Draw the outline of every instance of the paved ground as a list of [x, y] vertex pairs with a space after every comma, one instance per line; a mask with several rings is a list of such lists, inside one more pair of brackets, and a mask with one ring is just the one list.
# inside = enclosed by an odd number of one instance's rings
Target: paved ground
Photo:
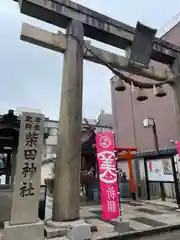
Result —
[[[141, 237], [133, 238], [128, 238], [128, 240], [132, 240], [130, 239], [135, 240], [176, 240], [180, 239], [180, 231], [173, 231], [175, 232], [170, 232], [159, 234], [152, 236]], [[0, 232], [0, 240], [3, 240], [3, 237]], [[97, 236], [94, 236], [94, 239], [96, 239], [95, 237]]]
[[174, 232], [170, 232], [156, 235], [152, 236], [144, 237], [133, 238], [133, 240], [137, 240], [135, 239], [142, 240], [174, 240], [178, 239], [176, 240], [180, 239], [180, 231], [176, 231]]
[[167, 199], [164, 201], [163, 201], [160, 199], [153, 199], [149, 201], [147, 200], [143, 202], [155, 204], [157, 205], [164, 206], [176, 209], [177, 208], [177, 204], [175, 199]]
[[[129, 223], [129, 227], [122, 229], [122, 225], [120, 220], [106, 222], [101, 220], [101, 209], [100, 205], [96, 205], [82, 206], [80, 211], [81, 217], [89, 221], [98, 228], [98, 232], [93, 234], [93, 240], [99, 237], [104, 237], [112, 234], [113, 233], [122, 233], [123, 229], [125, 232], [149, 230], [158, 227], [165, 226], [169, 224], [176, 224], [176, 223], [180, 224], [180, 211], [177, 210], [177, 205], [173, 203], [166, 202], [164, 203], [159, 200], [155, 201], [154, 200], [150, 203], [139, 201], [130, 201], [122, 202], [121, 206], [122, 218], [122, 223]], [[169, 240], [180, 239], [180, 230], [178, 231], [170, 232], [162, 234], [159, 234], [148, 237], [128, 238], [128, 239], [151, 240]], [[52, 212], [52, 198], [47, 197], [46, 210], [46, 218], [51, 218]], [[1, 233], [0, 235], [0, 240], [1, 240]]]
[[[151, 204], [145, 202], [129, 201], [130, 202], [125, 202], [121, 204], [122, 214], [122, 218], [123, 222], [129, 222], [129, 228], [125, 231], [131, 231], [153, 229], [157, 227], [165, 226], [169, 224], [175, 224], [180, 223], [180, 212], [176, 211], [174, 207]], [[91, 206], [85, 206], [81, 207], [81, 217], [86, 219], [86, 220], [90, 221], [98, 227], [101, 236], [107, 233], [113, 232], [115, 227], [116, 232], [122, 232], [121, 223], [118, 221], [111, 221], [105, 222], [101, 220], [101, 209], [100, 205], [95, 205]], [[48, 197], [46, 209], [46, 217], [51, 217], [52, 205], [52, 199]], [[141, 239], [146, 239], [145, 237]], [[161, 239], [166, 239], [165, 237]]]

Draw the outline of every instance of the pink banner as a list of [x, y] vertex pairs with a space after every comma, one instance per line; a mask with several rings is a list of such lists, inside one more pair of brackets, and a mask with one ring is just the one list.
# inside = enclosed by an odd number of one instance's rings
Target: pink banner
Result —
[[96, 134], [96, 143], [97, 155], [99, 171], [100, 187], [101, 195], [102, 215], [102, 219], [115, 219], [119, 217], [120, 215], [119, 205], [118, 186], [117, 180], [116, 163], [115, 155], [114, 150], [115, 146], [114, 145], [114, 137], [112, 132], [102, 132], [104, 133], [100, 133]]
[[178, 152], [179, 160], [180, 162], [180, 142], [176, 142], [176, 147]]

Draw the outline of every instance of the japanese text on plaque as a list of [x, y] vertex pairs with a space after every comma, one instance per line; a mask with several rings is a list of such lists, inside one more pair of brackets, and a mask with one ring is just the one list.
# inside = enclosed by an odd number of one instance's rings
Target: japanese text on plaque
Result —
[[41, 121], [42, 121], [40, 117], [35, 117], [28, 115], [26, 115], [24, 121], [25, 132], [24, 141], [24, 165], [21, 170], [21, 174], [23, 178], [23, 180], [21, 183], [20, 192], [20, 196], [24, 198], [25, 197], [34, 195], [34, 191], [33, 182], [32, 180], [34, 175], [36, 172], [36, 164], [37, 146], [38, 140], [40, 136], [40, 129]]

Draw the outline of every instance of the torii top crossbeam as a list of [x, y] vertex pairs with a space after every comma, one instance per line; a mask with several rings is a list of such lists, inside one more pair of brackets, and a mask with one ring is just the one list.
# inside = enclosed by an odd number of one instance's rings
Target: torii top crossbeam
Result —
[[[67, 28], [68, 24], [71, 19], [79, 20], [83, 23], [84, 27], [85, 36], [116, 47], [123, 49], [126, 49], [133, 44], [132, 43], [135, 33], [135, 29], [132, 27], [111, 18], [94, 11], [72, 1], [68, 0], [20, 0], [20, 9], [22, 13], [27, 15], [49, 23], [63, 28]], [[157, 61], [167, 64], [171, 64], [173, 60], [177, 57], [177, 53], [180, 52], [180, 47], [170, 43], [162, 40], [156, 37], [153, 43], [153, 50], [151, 58]], [[19, 0], [13, 0], [17, 2]]]

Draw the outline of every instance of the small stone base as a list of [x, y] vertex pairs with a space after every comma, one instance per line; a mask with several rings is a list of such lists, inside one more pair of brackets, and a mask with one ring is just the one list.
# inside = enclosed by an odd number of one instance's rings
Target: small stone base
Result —
[[92, 235], [91, 232], [91, 228], [89, 224], [88, 224], [84, 221], [83, 220], [79, 220], [79, 221], [72, 222], [68, 229], [67, 233], [67, 237], [71, 240], [90, 240]]
[[[89, 236], [91, 236], [91, 225], [87, 223], [83, 220], [72, 221], [66, 222], [55, 222], [51, 220], [46, 220], [45, 223], [45, 236], [47, 239], [60, 237], [67, 236], [68, 236], [68, 239], [72, 239], [74, 240], [78, 239], [79, 240], [90, 239]], [[77, 234], [81, 232], [83, 234], [79, 235]], [[88, 235], [86, 236], [84, 238], [84, 235]]]
[[8, 221], [7, 220], [4, 224], [4, 240], [44, 240], [44, 223], [41, 221], [37, 221], [39, 222], [35, 223], [13, 225]]
[[114, 230], [119, 233], [124, 233], [129, 232], [129, 222], [120, 222], [119, 224], [115, 226]]
[[66, 236], [67, 234], [67, 230], [71, 222], [57, 222], [50, 220], [52, 219], [48, 219], [44, 221], [45, 225], [45, 237], [48, 239], [53, 238]]

